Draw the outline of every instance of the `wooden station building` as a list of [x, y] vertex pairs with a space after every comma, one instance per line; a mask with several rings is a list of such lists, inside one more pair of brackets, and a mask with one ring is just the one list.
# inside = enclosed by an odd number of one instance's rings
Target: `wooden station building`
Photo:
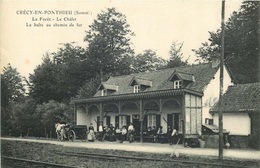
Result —
[[184, 138], [197, 137], [201, 133], [202, 121], [202, 114], [205, 102], [206, 102], [213, 97], [207, 96], [207, 100], [203, 100], [204, 94], [214, 92], [209, 90], [213, 88], [208, 85], [213, 85], [213, 87], [218, 87], [219, 79], [215, 79], [216, 75], [219, 71], [219, 67], [210, 63], [200, 64], [160, 70], [151, 72], [133, 74], [120, 76], [110, 77], [106, 82], [102, 82], [98, 88], [96, 93], [93, 97], [84, 99], [74, 99], [70, 101], [74, 106], [74, 114], [75, 124], [80, 125], [88, 125], [92, 122], [97, 132], [99, 122], [103, 123], [103, 126], [112, 124], [116, 127], [128, 126], [130, 122], [132, 122], [136, 132], [140, 132], [142, 143], [142, 138], [143, 132], [146, 132], [148, 127], [157, 127], [162, 126], [165, 134], [167, 130], [167, 126], [175, 127], [179, 133]]

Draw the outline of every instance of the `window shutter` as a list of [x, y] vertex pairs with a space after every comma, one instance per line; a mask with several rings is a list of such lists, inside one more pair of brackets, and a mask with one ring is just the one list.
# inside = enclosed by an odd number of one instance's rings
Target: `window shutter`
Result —
[[156, 115], [156, 126], [158, 129], [161, 125], [161, 115], [159, 114], [160, 115]]
[[144, 115], [143, 120], [143, 130], [146, 131], [147, 131], [148, 127], [147, 129], [148, 126], [147, 121], [148, 123], [147, 119], [148, 119], [147, 115]]
[[109, 127], [111, 123], [110, 124], [111, 118], [111, 116], [106, 116], [107, 124]]
[[98, 117], [97, 115], [97, 131], [99, 131], [100, 119], [99, 115]]
[[118, 127], [119, 129], [119, 116], [115, 116], [115, 128], [117, 128]]
[[128, 115], [127, 118], [127, 126], [131, 125], [130, 124], [130, 115]]
[[173, 115], [171, 114], [167, 114], [167, 125], [171, 127], [172, 129], [173, 123]]

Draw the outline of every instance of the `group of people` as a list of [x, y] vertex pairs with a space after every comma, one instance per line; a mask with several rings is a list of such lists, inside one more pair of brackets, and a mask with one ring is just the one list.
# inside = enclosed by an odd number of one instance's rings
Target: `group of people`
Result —
[[[116, 127], [116, 128], [111, 124], [104, 127], [103, 126], [101, 122], [98, 128], [97, 134], [95, 134], [93, 125], [92, 122], [88, 128], [87, 140], [92, 142], [96, 139], [100, 141], [119, 141], [122, 143], [125, 141], [129, 141], [130, 143], [134, 141], [134, 131], [135, 131], [134, 127], [132, 123], [127, 127], [128, 126], [122, 126], [122, 128]], [[157, 130], [155, 127], [148, 127], [146, 134], [146, 136], [148, 136], [152, 137], [153, 141], [154, 142], [163, 143], [163, 138], [164, 140], [167, 135], [168, 143], [171, 145], [177, 142], [177, 130], [173, 127], [169, 126], [168, 125], [166, 134], [164, 133], [163, 132], [163, 127], [159, 126]], [[62, 124], [58, 122], [58, 123], [55, 124], [56, 131], [58, 140], [63, 141], [68, 138], [67, 137], [66, 132], [67, 124]]]
[[99, 141], [103, 141], [105, 140], [110, 141], [114, 141], [119, 140], [122, 144], [123, 142], [124, 141], [129, 140], [130, 143], [133, 142], [134, 132], [134, 127], [132, 123], [131, 122], [127, 129], [127, 126], [122, 126], [122, 128], [117, 127], [115, 128], [111, 123], [109, 126], [103, 127], [102, 122], [99, 126], [98, 130], [98, 134], [97, 138]]
[[63, 124], [59, 122], [55, 124], [55, 126], [57, 137], [58, 140], [63, 141], [67, 138], [66, 134], [66, 130], [67, 124]]
[[171, 146], [172, 144], [177, 142], [177, 134], [178, 136], [177, 130], [173, 127], [169, 126], [168, 125], [166, 134], [164, 133], [163, 132], [163, 128], [164, 127], [160, 126], [156, 129], [156, 127], [154, 126], [152, 127], [148, 127], [146, 135], [152, 137], [153, 137], [153, 141], [151, 142], [157, 143], [155, 142], [162, 143], [163, 143], [163, 137], [167, 136], [167, 138], [168, 142]]

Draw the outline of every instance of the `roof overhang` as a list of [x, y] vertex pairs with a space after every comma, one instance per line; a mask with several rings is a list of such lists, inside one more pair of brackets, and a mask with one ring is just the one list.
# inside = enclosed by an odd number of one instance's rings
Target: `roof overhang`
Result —
[[149, 80], [136, 77], [133, 77], [129, 84], [130, 86], [134, 86], [135, 84], [140, 85], [151, 87], [152, 85], [152, 81]]
[[[251, 113], [260, 112], [260, 109], [234, 109], [230, 110], [223, 110], [223, 113]], [[219, 113], [219, 110], [210, 110], [209, 112], [210, 114]]]
[[170, 89], [166, 90], [162, 90], [146, 92], [135, 93], [125, 94], [113, 95], [105, 96], [101, 96], [83, 99], [72, 99], [70, 103], [71, 104], [85, 103], [102, 102], [114, 101], [123, 100], [143, 99], [146, 98], [154, 98], [172, 96], [179, 95], [183, 95], [186, 93], [187, 93], [199, 96], [203, 96], [203, 93], [187, 89]]
[[177, 71], [175, 70], [172, 74], [169, 79], [171, 81], [173, 81], [173, 78], [177, 78], [177, 79], [190, 82], [195, 82], [195, 78], [193, 74], [183, 72]]
[[97, 90], [103, 90], [104, 89], [108, 90], [117, 91], [118, 90], [118, 86], [110, 84], [105, 83], [101, 83], [98, 88]]

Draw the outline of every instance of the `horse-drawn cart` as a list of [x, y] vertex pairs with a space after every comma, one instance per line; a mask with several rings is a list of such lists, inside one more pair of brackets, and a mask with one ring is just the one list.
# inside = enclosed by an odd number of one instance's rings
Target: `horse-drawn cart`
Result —
[[85, 125], [73, 125], [69, 127], [69, 131], [68, 136], [69, 140], [74, 141], [76, 139], [78, 139], [84, 142], [85, 141], [87, 140], [87, 126]]
[[66, 140], [73, 141], [77, 139], [78, 139], [84, 142], [85, 141], [87, 140], [87, 126], [85, 125], [68, 125], [70, 124], [63, 126], [64, 132], [65, 135], [62, 136], [62, 131], [57, 131], [57, 135], [59, 140]]

